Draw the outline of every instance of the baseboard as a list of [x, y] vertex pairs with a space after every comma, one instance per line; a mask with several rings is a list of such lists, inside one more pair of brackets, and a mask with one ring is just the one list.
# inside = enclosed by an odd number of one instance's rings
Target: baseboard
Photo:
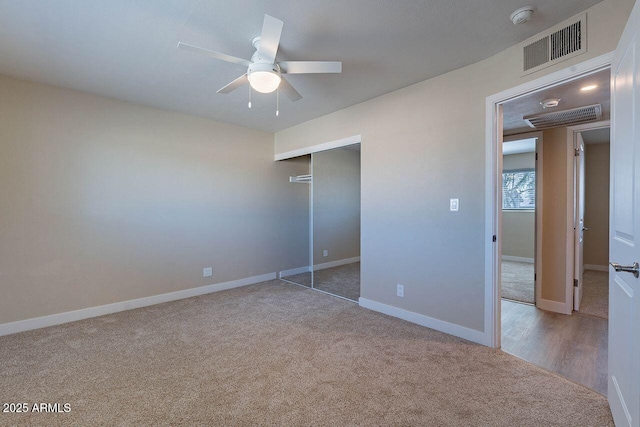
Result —
[[519, 257], [506, 255], [502, 255], [501, 259], [504, 261], [510, 261], [528, 263], [534, 264], [534, 258]]
[[276, 272], [215, 284], [136, 299], [82, 309], [8, 323], [0, 324], [0, 336], [8, 335], [25, 331], [47, 327], [75, 321], [158, 304], [216, 292], [276, 279]]
[[543, 310], [565, 314], [566, 303], [549, 300], [543, 299], [539, 299], [536, 303], [536, 307]]
[[416, 313], [360, 297], [359, 300], [359, 306], [378, 312], [436, 330], [487, 346], [488, 338], [484, 332], [479, 331]]
[[284, 277], [310, 272], [311, 270], [310, 266], [302, 266], [304, 267], [300, 267], [292, 269], [280, 271], [278, 274], [278, 278], [282, 279]]
[[608, 266], [604, 265], [597, 265], [589, 264], [585, 264], [584, 266], [586, 270], [601, 271], [606, 272], [610, 271], [609, 270]]
[[314, 265], [313, 267], [315, 271], [329, 268], [336, 267], [353, 263], [361, 261], [359, 256], [357, 257], [349, 258], [345, 259], [328, 262]]

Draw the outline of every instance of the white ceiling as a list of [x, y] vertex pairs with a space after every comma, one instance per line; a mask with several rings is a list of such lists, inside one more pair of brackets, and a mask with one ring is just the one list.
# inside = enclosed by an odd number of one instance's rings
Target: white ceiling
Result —
[[581, 132], [585, 144], [591, 144], [610, 143], [610, 130], [609, 126], [604, 128], [597, 129]]
[[[596, 104], [602, 104], [602, 120], [608, 120], [610, 116], [610, 70], [607, 69], [564, 84], [552, 87], [505, 103], [503, 111], [503, 123], [504, 135], [512, 135], [536, 130], [527, 125], [523, 118], [529, 115], [564, 110]], [[551, 98], [561, 99], [558, 107], [543, 109], [540, 102]], [[597, 85], [596, 89], [586, 92], [579, 90], [586, 85]]]
[[[599, 2], [595, 0], [486, 0], [478, 1], [424, 0], [344, 0], [340, 1], [292, 0], [161, 0], [0, 0], [0, 73], [16, 77], [90, 92], [129, 101], [211, 118], [267, 131], [277, 131], [489, 57]], [[246, 71], [241, 67], [176, 49], [176, 43], [181, 41], [247, 59], [253, 54], [250, 40], [260, 32], [265, 12], [282, 20], [284, 24], [278, 60], [335, 60], [343, 62], [343, 73], [339, 75], [292, 75], [287, 77], [305, 98], [294, 104], [285, 98], [281, 100], [280, 117], [275, 117], [275, 95], [255, 95], [251, 111], [247, 107], [248, 88], [225, 95], [216, 94], [217, 90]], [[537, 10], [534, 21], [515, 27], [509, 19], [512, 10], [525, 5], [533, 5]]]

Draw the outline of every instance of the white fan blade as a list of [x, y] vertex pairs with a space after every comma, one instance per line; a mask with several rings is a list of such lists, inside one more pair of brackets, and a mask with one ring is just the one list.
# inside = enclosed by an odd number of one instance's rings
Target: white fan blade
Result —
[[327, 73], [342, 73], [342, 62], [318, 61], [284, 61], [278, 63], [282, 73], [293, 74]]
[[258, 57], [263, 60], [269, 61], [270, 63], [274, 63], [279, 44], [283, 26], [283, 22], [269, 15], [265, 15], [262, 31], [259, 44], [258, 53]]
[[217, 93], [226, 94], [227, 94], [233, 91], [246, 83], [248, 83], [248, 79], [246, 74], [244, 74], [217, 91]]
[[282, 78], [279, 86], [278, 89], [280, 91], [292, 101], [295, 102], [301, 99], [302, 99], [302, 97], [297, 91], [286, 79]]
[[247, 67], [251, 66], [251, 61], [246, 60], [232, 56], [222, 53], [206, 49], [188, 44], [179, 42], [177, 46], [178, 48], [207, 56], [213, 58], [233, 63]]

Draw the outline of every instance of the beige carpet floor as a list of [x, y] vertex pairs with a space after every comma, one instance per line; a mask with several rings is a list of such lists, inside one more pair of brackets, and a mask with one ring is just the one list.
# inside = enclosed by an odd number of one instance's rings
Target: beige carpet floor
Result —
[[613, 426], [605, 397], [504, 353], [358, 307], [353, 303], [279, 280], [0, 338], [0, 402], [51, 402], [71, 403], [70, 414], [0, 414], [0, 425], [291, 425], [550, 426]]
[[358, 301], [360, 294], [360, 262], [357, 262], [336, 267], [315, 271], [313, 279], [314, 284], [314, 288], [333, 294], [338, 295], [351, 300]]
[[312, 273], [310, 272], [304, 272], [306, 273], [301, 273], [299, 274], [282, 277], [282, 279], [304, 286], [309, 287], [313, 286], [312, 285]]
[[[320, 290], [349, 299], [354, 301], [358, 301], [360, 294], [360, 262], [356, 262], [340, 266], [314, 271], [313, 276], [313, 287]], [[283, 279], [311, 288], [311, 273], [302, 273], [300, 274], [284, 277]]]
[[534, 304], [535, 303], [534, 290], [534, 264], [528, 263], [509, 261], [502, 261], [502, 279], [501, 283], [502, 289], [501, 297], [507, 299]]
[[604, 272], [588, 270], [583, 274], [583, 293], [579, 313], [593, 316], [608, 319], [609, 291], [609, 283], [608, 272]]

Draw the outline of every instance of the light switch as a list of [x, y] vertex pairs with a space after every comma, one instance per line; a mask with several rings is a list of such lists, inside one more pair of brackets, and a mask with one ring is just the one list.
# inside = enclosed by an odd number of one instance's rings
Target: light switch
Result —
[[457, 198], [454, 198], [450, 199], [450, 211], [455, 212], [457, 212], [459, 209], [459, 199]]

